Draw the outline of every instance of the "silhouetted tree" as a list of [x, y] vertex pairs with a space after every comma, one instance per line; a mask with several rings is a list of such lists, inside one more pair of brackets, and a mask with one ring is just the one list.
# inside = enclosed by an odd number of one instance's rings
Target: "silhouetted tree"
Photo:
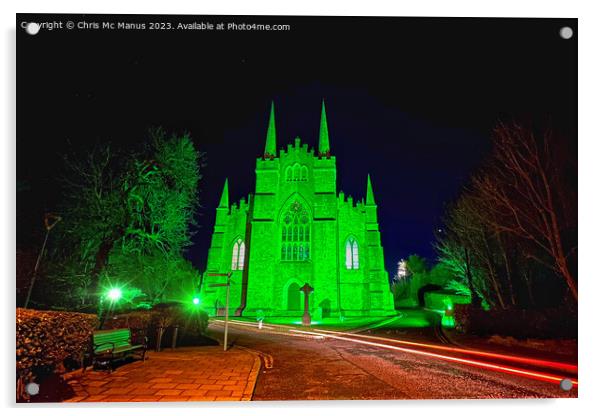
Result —
[[500, 308], [533, 305], [537, 302], [534, 289], [536, 276], [542, 276], [544, 267], [563, 278], [573, 298], [577, 297], [576, 279], [573, 270], [576, 263], [576, 196], [572, 182], [576, 177], [576, 169], [570, 147], [548, 129], [542, 133], [515, 123], [498, 125], [494, 131], [492, 153], [483, 168], [478, 171], [456, 201], [449, 208], [444, 219], [445, 233], [439, 235], [436, 247], [440, 262], [456, 276], [456, 288], [463, 283], [469, 290], [471, 280], [476, 293], [489, 303]]
[[[72, 156], [64, 158], [69, 172], [65, 176], [65, 188], [62, 215], [65, 222], [55, 237], [55, 256], [64, 260], [56, 263], [51, 275], [58, 281], [67, 280], [69, 275], [78, 274], [84, 276], [80, 288], [90, 295], [97, 293], [100, 280], [105, 273], [113, 256], [115, 264], [124, 264], [115, 257], [124, 255], [134, 264], [146, 261], [170, 263], [182, 261], [182, 251], [190, 245], [191, 227], [194, 223], [194, 213], [198, 204], [198, 187], [201, 157], [187, 134], [168, 137], [162, 129], [154, 129], [149, 132], [149, 140], [142, 149], [136, 152], [117, 152], [108, 145], [95, 148], [83, 158]], [[159, 289], [167, 287], [166, 283], [157, 281], [157, 287], [148, 290], [151, 298], [160, 298]]]

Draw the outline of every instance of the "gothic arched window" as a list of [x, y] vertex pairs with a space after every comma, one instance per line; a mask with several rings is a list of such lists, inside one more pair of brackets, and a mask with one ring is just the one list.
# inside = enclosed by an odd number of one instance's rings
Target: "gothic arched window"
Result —
[[289, 182], [308, 181], [308, 170], [307, 166], [297, 163], [294, 164], [289, 166], [285, 170], [285, 181]]
[[245, 243], [240, 238], [233, 244], [232, 255], [232, 263], [231, 270], [244, 270], [245, 252]]
[[288, 261], [304, 261], [309, 260], [310, 254], [310, 220], [309, 215], [302, 205], [298, 201], [294, 201], [284, 215], [282, 221], [282, 233], [281, 260]]
[[345, 264], [347, 269], [359, 269], [359, 246], [357, 240], [353, 237], [349, 237], [346, 242], [345, 246], [346, 260]]
[[307, 181], [308, 177], [308, 169], [305, 165], [301, 167], [301, 176], [300, 180], [303, 181]]

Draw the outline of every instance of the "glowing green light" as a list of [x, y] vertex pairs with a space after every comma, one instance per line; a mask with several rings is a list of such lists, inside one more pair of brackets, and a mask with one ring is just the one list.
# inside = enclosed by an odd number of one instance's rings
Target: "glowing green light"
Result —
[[[301, 320], [297, 320], [292, 322], [295, 325], [301, 325], [303, 324]], [[316, 321], [312, 320], [310, 324], [313, 325], [319, 325], [320, 323], [320, 321]]]
[[451, 328], [455, 327], [455, 321], [453, 313], [453, 305], [452, 303], [448, 303], [444, 312], [444, 315], [441, 320], [441, 325], [446, 328]]
[[108, 291], [108, 295], [107, 295], [110, 300], [114, 302], [118, 300], [122, 297], [122, 293], [121, 289], [117, 288], [113, 288]]
[[199, 305], [200, 303], [200, 299], [197, 295], [196, 297], [194, 297], [192, 301], [194, 305]]
[[441, 324], [442, 326], [447, 328], [451, 328], [455, 327], [455, 320], [453, 316], [451, 315], [446, 315], [442, 317]]

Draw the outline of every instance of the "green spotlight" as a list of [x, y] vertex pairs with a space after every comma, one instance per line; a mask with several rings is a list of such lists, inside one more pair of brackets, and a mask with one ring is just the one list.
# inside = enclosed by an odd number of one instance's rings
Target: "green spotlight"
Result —
[[195, 296], [192, 301], [194, 305], [199, 305], [200, 303], [200, 298], [197, 296]]
[[445, 315], [447, 316], [443, 316], [442, 319], [441, 323], [443, 327], [448, 328], [454, 328], [455, 326], [455, 321], [454, 317], [450, 315]]
[[114, 302], [118, 300], [122, 297], [122, 293], [121, 289], [117, 288], [113, 288], [108, 291], [108, 296], [111, 301]]

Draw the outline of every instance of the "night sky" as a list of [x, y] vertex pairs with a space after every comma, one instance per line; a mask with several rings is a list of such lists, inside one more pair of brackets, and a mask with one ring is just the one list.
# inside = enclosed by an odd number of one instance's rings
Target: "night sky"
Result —
[[576, 19], [486, 19], [261, 17], [187, 16], [156, 17], [46, 16], [17, 15], [17, 28], [21, 21], [80, 20], [93, 21], [248, 22], [292, 25], [289, 32], [225, 31], [131, 31], [69, 30], [42, 31], [33, 37], [17, 30], [17, 244], [38, 248], [42, 239], [42, 213], [55, 210], [62, 196], [57, 178], [62, 170], [61, 154], [88, 149], [94, 144], [107, 141], [127, 147], [143, 142], [149, 126], [162, 126], [169, 131], [190, 132], [199, 150], [207, 155], [200, 186], [202, 207], [198, 216], [199, 227], [187, 257], [203, 271], [219, 195], [225, 178], [229, 178], [231, 203], [254, 191], [254, 161], [263, 152], [270, 100], [275, 101], [278, 148], [282, 148], [297, 136], [312, 147], [317, 147], [321, 100], [326, 99], [332, 153], [338, 163], [338, 189], [359, 199], [365, 196], [367, 173], [371, 174], [379, 215], [387, 271], [394, 273], [398, 259], [416, 253], [434, 261], [433, 234], [438, 227], [446, 205], [458, 194], [469, 175], [478, 167], [490, 146], [489, 135], [496, 120], [526, 116], [550, 121], [554, 126], [576, 136], [576, 73], [577, 39], [562, 40], [558, 29], [569, 24], [577, 33]]

